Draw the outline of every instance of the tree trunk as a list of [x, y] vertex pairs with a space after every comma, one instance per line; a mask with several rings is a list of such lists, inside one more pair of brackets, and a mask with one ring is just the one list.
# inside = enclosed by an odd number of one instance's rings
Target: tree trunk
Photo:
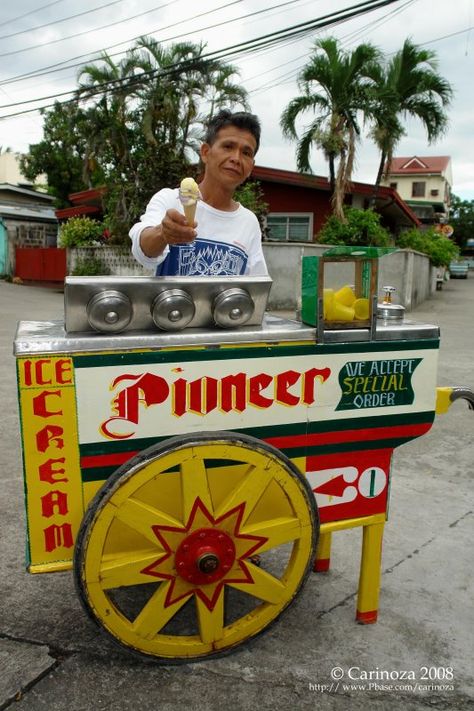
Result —
[[333, 196], [335, 189], [336, 180], [335, 171], [335, 153], [331, 151], [328, 155], [329, 166], [330, 182], [330, 187], [331, 193]]
[[380, 163], [376, 179], [375, 186], [376, 190], [380, 186], [381, 180], [384, 172], [384, 168], [387, 156], [385, 150], [382, 150]]
[[384, 168], [386, 160], [386, 151], [382, 150], [379, 166], [372, 196], [369, 203], [369, 208], [374, 209], [375, 207], [381, 181], [384, 172]]
[[339, 158], [339, 164], [332, 199], [333, 212], [337, 219], [344, 223], [347, 222], [343, 209], [345, 190], [345, 178], [347, 163], [346, 152], [342, 151]]

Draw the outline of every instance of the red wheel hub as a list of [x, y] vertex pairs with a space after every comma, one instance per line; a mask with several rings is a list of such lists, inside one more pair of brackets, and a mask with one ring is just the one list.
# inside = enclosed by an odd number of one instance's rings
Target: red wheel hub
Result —
[[211, 528], [202, 528], [193, 532], [181, 542], [176, 552], [175, 558], [176, 572], [185, 580], [194, 584], [205, 584], [217, 581], [224, 577], [232, 567], [236, 558], [235, 546], [231, 537], [222, 530]]

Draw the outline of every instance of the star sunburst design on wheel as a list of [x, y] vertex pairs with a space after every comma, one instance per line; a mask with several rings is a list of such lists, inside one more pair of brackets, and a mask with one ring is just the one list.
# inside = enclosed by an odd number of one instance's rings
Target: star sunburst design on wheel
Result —
[[194, 502], [187, 523], [182, 527], [159, 525], [152, 526], [153, 531], [165, 553], [144, 569], [140, 573], [171, 581], [164, 605], [168, 607], [187, 596], [197, 595], [211, 612], [214, 608], [225, 584], [254, 584], [250, 567], [247, 559], [258, 551], [269, 538], [246, 534], [240, 531], [245, 512], [245, 502], [233, 508], [221, 516], [215, 519], [198, 496]]

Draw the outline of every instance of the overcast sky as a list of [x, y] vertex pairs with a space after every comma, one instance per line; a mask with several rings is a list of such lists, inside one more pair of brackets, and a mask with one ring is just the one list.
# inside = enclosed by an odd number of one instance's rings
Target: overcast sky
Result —
[[[208, 50], [219, 50], [246, 40], [289, 27], [356, 4], [356, 0], [295, 0], [285, 3], [280, 0], [209, 0], [193, 3], [186, 0], [84, 0], [79, 4], [70, 0], [18, 0], [14, 3], [3, 2], [0, 11], [0, 117], [51, 102], [47, 100], [12, 107], [7, 106], [73, 90], [76, 86], [77, 67], [55, 66], [55, 73], [48, 69], [53, 65], [87, 63], [105, 48], [111, 53], [124, 52], [141, 34], [149, 34], [159, 41], [186, 40], [206, 42]], [[233, 61], [240, 69], [242, 84], [248, 91], [252, 109], [262, 120], [263, 138], [257, 161], [258, 165], [295, 170], [295, 146], [282, 138], [278, 122], [283, 109], [298, 92], [296, 77], [307, 58], [316, 37], [335, 35], [348, 50], [365, 41], [371, 41], [388, 54], [399, 50], [407, 36], [437, 53], [440, 73], [452, 83], [455, 95], [450, 111], [450, 130], [437, 144], [428, 146], [421, 126], [414, 122], [407, 123], [407, 135], [398, 146], [397, 155], [450, 155], [452, 159], [455, 194], [474, 200], [474, 137], [472, 105], [474, 62], [474, 0], [401, 0], [394, 4], [301, 40], [281, 45], [252, 56], [245, 56]], [[42, 118], [37, 112], [0, 120], [0, 146], [22, 152], [42, 138]], [[359, 147], [354, 179], [369, 182], [375, 179], [378, 161], [377, 150], [365, 137]], [[313, 173], [327, 175], [327, 167], [322, 157], [314, 152], [312, 161]], [[21, 75], [41, 69], [45, 71], [36, 78], [20, 79]]]

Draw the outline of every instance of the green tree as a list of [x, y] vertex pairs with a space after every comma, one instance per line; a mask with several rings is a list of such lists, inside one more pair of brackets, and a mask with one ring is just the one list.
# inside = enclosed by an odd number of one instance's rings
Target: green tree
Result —
[[[322, 149], [329, 165], [329, 177], [335, 214], [340, 220], [345, 221], [343, 205], [345, 191], [353, 170], [357, 138], [361, 133], [357, 114], [368, 110], [369, 92], [380, 56], [379, 52], [372, 44], [361, 44], [351, 52], [341, 49], [336, 38], [316, 40], [313, 53], [299, 76], [298, 84], [301, 94], [292, 100], [283, 112], [280, 123], [285, 136], [298, 141], [296, 157], [298, 170], [311, 173], [310, 154], [313, 146]], [[307, 112], [311, 112], [314, 117], [310, 124], [299, 139], [295, 121]]]
[[128, 243], [128, 229], [143, 211], [150, 197], [163, 186], [176, 186], [185, 175], [196, 177], [198, 140], [210, 106], [218, 107], [227, 97], [231, 105], [239, 102], [245, 106], [246, 91], [232, 82], [236, 69], [219, 61], [203, 59], [203, 45], [189, 42], [163, 46], [149, 38], [141, 38], [122, 60], [116, 62], [106, 53], [96, 62], [83, 66], [78, 75], [78, 87], [74, 101], [67, 104], [56, 104], [53, 110], [45, 114], [45, 133], [43, 141], [30, 147], [29, 153], [24, 159], [24, 174], [31, 180], [41, 173], [47, 173], [50, 191], [57, 196], [60, 206], [67, 204], [67, 196], [84, 188], [105, 185], [108, 189], [103, 199], [105, 221], [111, 233], [111, 242]]
[[326, 244], [341, 245], [352, 245], [375, 246], [383, 247], [390, 246], [391, 240], [390, 234], [380, 223], [380, 215], [372, 210], [362, 210], [350, 207], [345, 207], [345, 221], [340, 220], [335, 214], [330, 215], [320, 231], [318, 235], [318, 242]]
[[474, 237], [474, 200], [464, 200], [453, 194], [450, 213], [450, 223], [454, 229], [453, 238], [461, 250], [466, 247], [467, 240]]
[[249, 179], [236, 190], [234, 196], [235, 200], [254, 213], [257, 217], [263, 230], [264, 219], [268, 212], [268, 204], [266, 203], [264, 194], [261, 185], [258, 181]]
[[401, 248], [407, 248], [427, 254], [435, 266], [449, 266], [450, 262], [459, 256], [459, 251], [457, 246], [454, 242], [432, 228], [425, 230], [421, 230], [414, 228], [404, 232], [397, 236], [396, 245]]
[[377, 189], [381, 181], [385, 169], [390, 167], [395, 149], [406, 132], [403, 126], [403, 120], [409, 117], [419, 120], [425, 128], [429, 144], [438, 139], [446, 129], [448, 121], [446, 111], [452, 97], [452, 89], [449, 83], [438, 73], [436, 53], [422, 48], [407, 39], [400, 50], [384, 66], [380, 63], [375, 75], [377, 82], [372, 88], [373, 97], [370, 112], [373, 124], [370, 134], [380, 151], [380, 161], [375, 184]]
[[129, 53], [117, 64], [105, 51], [98, 63], [85, 65], [78, 74], [79, 85], [77, 91], [77, 97], [89, 106], [87, 114], [88, 123], [87, 140], [87, 152], [85, 156], [85, 176], [87, 180], [90, 167], [94, 168], [98, 161], [106, 175], [111, 168], [116, 175], [126, 174], [133, 166], [131, 158], [131, 135], [133, 131], [133, 119], [130, 107], [134, 89], [129, 86], [137, 66]]
[[198, 104], [204, 93], [205, 62], [201, 59], [203, 44], [196, 45], [190, 42], [173, 44], [167, 47], [148, 37], [142, 37], [137, 42], [132, 54], [136, 64], [146, 75], [139, 92], [141, 109], [142, 129], [147, 143], [154, 149], [166, 145], [178, 153], [184, 155], [189, 133], [198, 111]]
[[208, 82], [206, 98], [209, 102], [210, 106], [207, 120], [211, 119], [220, 109], [227, 108], [232, 110], [238, 106], [245, 110], [249, 110], [248, 97], [247, 92], [241, 84], [235, 83], [239, 73], [235, 66], [216, 62], [215, 68], [210, 70], [208, 74]]
[[103, 241], [104, 226], [98, 221], [88, 217], [72, 217], [62, 224], [59, 231], [59, 245], [64, 248], [67, 247], [76, 247], [93, 246], [99, 244]]
[[62, 104], [57, 101], [51, 110], [42, 112], [44, 116], [43, 138], [39, 143], [29, 146], [29, 152], [20, 158], [20, 168], [25, 177], [33, 182], [40, 174], [46, 174], [49, 194], [55, 196], [57, 208], [69, 205], [68, 195], [84, 189], [83, 174], [83, 162], [86, 149], [86, 138], [83, 131], [84, 113], [75, 102]]

